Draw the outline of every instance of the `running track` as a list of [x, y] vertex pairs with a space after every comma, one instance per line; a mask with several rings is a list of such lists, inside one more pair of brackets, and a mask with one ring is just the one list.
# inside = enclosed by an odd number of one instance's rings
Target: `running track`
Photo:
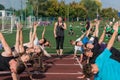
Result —
[[[82, 71], [79, 65], [76, 60], [72, 58], [74, 56], [70, 55], [63, 55], [65, 56], [61, 59], [53, 55], [52, 58], [49, 59], [45, 58], [44, 62], [45, 62], [47, 69], [45, 73], [34, 73], [32, 77], [35, 78], [32, 80], [94, 80], [92, 79], [78, 79], [77, 77], [81, 76], [82, 74], [81, 70]], [[10, 75], [9, 73], [7, 74], [0, 74], [0, 80], [12, 80]], [[27, 74], [25, 73], [24, 73], [20, 75], [20, 80], [30, 80]]]

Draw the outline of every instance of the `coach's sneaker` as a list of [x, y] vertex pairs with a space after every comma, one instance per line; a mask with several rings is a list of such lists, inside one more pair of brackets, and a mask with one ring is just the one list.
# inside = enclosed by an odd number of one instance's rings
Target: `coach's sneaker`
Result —
[[56, 50], [57, 54], [58, 57], [60, 55], [60, 51], [58, 50]]

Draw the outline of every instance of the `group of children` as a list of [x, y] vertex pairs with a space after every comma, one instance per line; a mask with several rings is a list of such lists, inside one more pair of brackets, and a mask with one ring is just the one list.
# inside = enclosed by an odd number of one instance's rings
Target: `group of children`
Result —
[[[29, 74], [30, 74], [30, 73], [27, 68], [28, 68], [27, 65], [28, 61], [29, 63], [35, 58], [33, 57], [37, 56], [37, 58], [42, 58], [42, 54], [48, 57], [51, 57], [51, 55], [49, 55], [45, 49], [45, 47], [49, 47], [50, 46], [50, 42], [47, 40], [46, 39], [44, 36], [45, 32], [45, 26], [42, 34], [42, 38], [40, 39], [38, 39], [36, 31], [39, 24], [38, 22], [34, 22], [33, 27], [32, 25], [30, 29], [29, 42], [27, 43], [23, 43], [22, 25], [19, 23], [16, 24], [17, 29], [16, 32], [16, 37], [15, 46], [14, 44], [12, 48], [11, 48], [6, 41], [2, 33], [0, 31], [0, 41], [2, 44], [3, 49], [4, 47], [3, 51], [4, 50], [0, 55], [0, 59], [1, 63], [0, 67], [0, 71], [6, 71], [10, 70], [11, 74], [13, 80], [19, 80], [19, 76], [18, 75], [22, 73], [26, 69]], [[43, 65], [39, 65], [39, 67], [41, 66]], [[31, 65], [33, 65], [32, 62]], [[43, 68], [44, 67], [40, 68], [43, 69]], [[35, 61], [34, 63], [36, 63]], [[31, 76], [30, 77], [31, 79]]]
[[[90, 26], [88, 30], [79, 38], [76, 41], [72, 40], [71, 39], [70, 43], [75, 46], [74, 55], [74, 59], [76, 56], [77, 58], [76, 53], [78, 50], [81, 51], [82, 54], [80, 54], [80, 62], [82, 62], [83, 58], [83, 56], [86, 56], [87, 58], [86, 62], [83, 66], [83, 73], [84, 73], [82, 77], [83, 78], [89, 78], [93, 77], [94, 74], [94, 80], [120, 80], [119, 73], [120, 75], [120, 69], [119, 71], [120, 63], [120, 51], [114, 47], [113, 46], [117, 36], [118, 36], [118, 32], [120, 24], [118, 23], [120, 22], [115, 22], [112, 26], [113, 34], [112, 32], [111, 37], [108, 42], [109, 43], [105, 43], [104, 40], [105, 37], [107, 32], [106, 31], [106, 27], [107, 29], [106, 25], [103, 29], [102, 35], [101, 35], [99, 39], [99, 34], [100, 24], [101, 20], [94, 19], [94, 23], [90, 23]], [[91, 29], [94, 25], [95, 29], [94, 32], [91, 33]]]
[[[71, 45], [75, 46], [74, 49], [74, 58], [78, 57], [77, 56], [77, 51], [81, 51], [79, 63], [80, 62], [81, 64], [85, 55], [87, 58], [86, 62], [83, 66], [83, 78], [89, 78], [94, 76], [94, 80], [120, 80], [119, 73], [120, 75], [120, 69], [119, 71], [120, 63], [120, 51], [113, 46], [114, 43], [117, 36], [119, 37], [119, 28], [120, 24], [119, 22], [111, 23], [110, 24], [112, 27], [112, 33], [108, 43], [105, 43], [104, 40], [106, 33], [110, 33], [106, 31], [108, 27], [105, 26], [101, 35], [99, 39], [99, 32], [101, 20], [94, 19], [94, 23], [90, 23], [86, 30], [81, 36], [81, 37], [75, 40], [70, 40]], [[44, 55], [48, 57], [51, 57], [51, 55], [46, 52], [45, 47], [50, 47], [50, 42], [46, 39], [44, 35], [46, 30], [46, 27], [44, 27], [44, 29], [42, 33], [42, 38], [40, 39], [38, 39], [37, 32], [37, 28], [39, 24], [38, 22], [34, 22], [33, 26], [31, 26], [30, 31], [29, 38], [29, 42], [25, 43], [23, 43], [22, 25], [19, 23], [16, 24], [17, 28], [16, 33], [16, 38], [15, 45], [11, 48], [7, 43], [2, 33], [0, 31], [0, 41], [4, 50], [0, 55], [0, 59], [1, 63], [0, 67], [0, 71], [4, 71], [9, 70], [11, 71], [11, 75], [13, 79], [13, 80], [17, 80], [19, 79], [18, 75], [22, 73], [27, 68], [27, 63], [31, 61], [32, 59], [34, 62], [34, 57], [40, 58]], [[61, 53], [63, 53], [64, 31], [66, 29], [66, 25], [65, 23], [63, 24], [62, 20], [59, 16], [58, 20], [61, 21], [58, 23], [57, 21], [54, 27], [54, 35], [56, 39], [56, 46], [57, 54], [60, 55], [64, 55]], [[41, 69], [44, 69], [44, 67], [41, 63], [39, 66], [41, 66]], [[93, 31], [92, 29], [94, 26], [95, 30]], [[59, 52], [59, 48], [60, 46], [60, 50]], [[35, 64], [30, 63], [33, 65]], [[28, 73], [30, 72], [28, 71], [27, 71]], [[72, 32], [72, 27], [71, 30]]]

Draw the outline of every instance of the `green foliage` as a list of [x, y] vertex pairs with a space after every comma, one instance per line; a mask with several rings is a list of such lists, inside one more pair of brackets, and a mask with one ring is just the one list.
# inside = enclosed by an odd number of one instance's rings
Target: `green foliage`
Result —
[[102, 18], [103, 17], [111, 19], [114, 17], [114, 18], [118, 18], [118, 11], [114, 9], [110, 8], [105, 8], [104, 10], [103, 8], [100, 14]]
[[59, 8], [59, 4], [57, 0], [49, 0], [48, 3], [49, 6], [47, 11], [48, 11], [49, 16], [56, 17], [54, 16], [59, 16], [58, 12]]
[[[84, 19], [88, 18], [93, 19], [97, 17], [97, 14], [100, 14], [101, 17], [107, 17], [111, 18], [113, 17], [118, 18], [117, 14], [118, 14], [116, 10], [111, 8], [106, 9], [102, 9], [102, 5], [100, 1], [98, 0], [81, 0], [79, 3], [74, 1], [69, 4], [66, 4], [64, 1], [66, 0], [61, 0], [60, 2], [57, 0], [28, 0], [26, 9], [25, 9], [21, 12], [23, 12], [24, 15], [26, 13], [27, 16], [32, 15], [39, 17], [56, 17], [61, 16], [63, 17], [72, 19], [72, 20], [77, 18]], [[20, 12], [22, 11], [18, 11], [15, 13], [18, 15], [22, 14]]]
[[65, 17], [67, 16], [67, 6], [64, 1], [59, 2], [56, 0], [49, 0], [48, 3], [50, 6], [49, 6], [47, 11], [48, 11], [49, 16], [56, 17], [60, 16]]
[[82, 18], [86, 18], [87, 11], [86, 11], [85, 7], [79, 4], [80, 3], [72, 2], [69, 7], [71, 7], [69, 9], [70, 17], [77, 18], [78, 17]]
[[58, 12], [59, 16], [65, 17], [67, 12], [66, 9], [67, 8], [64, 1], [62, 1], [57, 5], [59, 6], [58, 9], [59, 7]]
[[[32, 5], [34, 12], [35, 17], [36, 15], [40, 15], [45, 16], [52, 17], [50, 16], [55, 17], [60, 16], [65, 17], [70, 16], [71, 18], [75, 18], [79, 17], [82, 18], [86, 18], [86, 16], [89, 16], [93, 18], [96, 16], [96, 12], [98, 8], [99, 10], [101, 7], [101, 3], [97, 0], [83, 0], [79, 3], [72, 1], [74, 2], [70, 3], [70, 5], [65, 4], [64, 0], [63, 0], [60, 2], [57, 1], [59, 0], [36, 0], [32, 1], [34, 0], [29, 0], [30, 6]], [[29, 8], [29, 4], [28, 7], [28, 9], [30, 9], [32, 8]], [[29, 11], [31, 10], [27, 10]]]
[[48, 7], [47, 2], [47, 0], [28, 0], [27, 4], [27, 8], [26, 9], [28, 13], [28, 15], [32, 15], [37, 16], [41, 15], [46, 16], [47, 15], [47, 11], [46, 13]]
[[0, 6], [0, 10], [4, 10], [5, 8], [1, 3]]
[[99, 3], [99, 0], [81, 0], [80, 4], [86, 8], [87, 12], [87, 14], [88, 18], [92, 18], [90, 19], [96, 18], [97, 13], [101, 8], [102, 5], [100, 1]]

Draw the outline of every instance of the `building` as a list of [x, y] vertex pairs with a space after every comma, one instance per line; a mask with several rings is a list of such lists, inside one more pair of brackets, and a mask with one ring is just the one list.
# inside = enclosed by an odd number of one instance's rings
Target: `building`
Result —
[[3, 17], [8, 16], [6, 17], [11, 16], [13, 15], [13, 12], [11, 11], [4, 10], [0, 10], [0, 17]]

